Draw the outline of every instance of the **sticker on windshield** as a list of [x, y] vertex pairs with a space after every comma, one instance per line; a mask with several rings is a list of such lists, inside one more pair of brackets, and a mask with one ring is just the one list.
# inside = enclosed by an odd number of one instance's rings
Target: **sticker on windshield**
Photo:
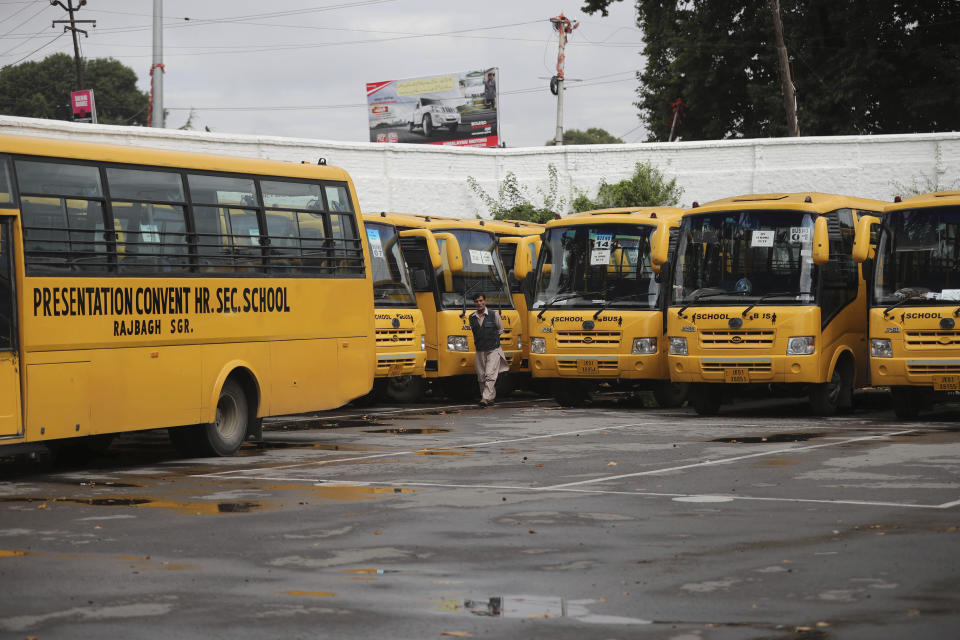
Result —
[[791, 243], [807, 244], [812, 241], [812, 227], [791, 227], [789, 231], [789, 238]]
[[775, 231], [771, 230], [753, 230], [751, 238], [751, 247], [774, 247], [774, 241]]
[[591, 251], [590, 262], [590, 266], [605, 265], [610, 265], [610, 252], [612, 241], [612, 234], [597, 234], [593, 239], [593, 246]]
[[158, 224], [140, 224], [140, 234], [142, 242], [151, 243], [161, 243]]
[[366, 229], [372, 256], [375, 258], [384, 258], [383, 248], [378, 229]]
[[475, 265], [493, 266], [493, 259], [491, 251], [469, 249], [470, 261]]

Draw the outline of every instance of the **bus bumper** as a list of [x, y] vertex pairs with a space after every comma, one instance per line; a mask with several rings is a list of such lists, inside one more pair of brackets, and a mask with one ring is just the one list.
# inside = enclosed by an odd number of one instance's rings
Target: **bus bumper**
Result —
[[375, 378], [384, 378], [411, 375], [420, 377], [424, 375], [426, 353], [422, 351], [412, 352], [401, 353], [378, 353], [375, 374]]
[[530, 354], [530, 368], [534, 378], [609, 379], [668, 379], [665, 354], [632, 355], [612, 354]]
[[816, 354], [803, 356], [773, 356], [767, 355], [745, 356], [680, 356], [670, 355], [668, 359], [670, 377], [673, 382], [738, 383], [748, 384], [757, 383], [816, 383], [823, 382], [820, 378], [820, 361]]
[[896, 358], [871, 358], [871, 383], [876, 386], [908, 386], [929, 387], [937, 390], [956, 391], [960, 382], [960, 359], [956, 358], [904, 357]]

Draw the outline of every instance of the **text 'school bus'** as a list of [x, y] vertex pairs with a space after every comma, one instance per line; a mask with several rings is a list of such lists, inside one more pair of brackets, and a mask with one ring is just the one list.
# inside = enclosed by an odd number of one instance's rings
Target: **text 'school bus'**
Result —
[[423, 315], [417, 305], [408, 270], [399, 241], [399, 233], [394, 225], [386, 221], [386, 215], [363, 215], [370, 254], [370, 262], [373, 279], [376, 337], [376, 377], [374, 385], [375, 397], [385, 396], [397, 402], [414, 402], [423, 395], [426, 348]]
[[469, 398], [478, 393], [474, 362], [475, 351], [468, 319], [474, 309], [473, 296], [478, 293], [484, 293], [489, 308], [500, 311], [504, 327], [500, 342], [513, 372], [521, 364], [517, 342], [521, 325], [506, 283], [506, 275], [497, 250], [497, 239], [494, 233], [486, 229], [476, 220], [459, 220], [429, 216], [387, 213], [384, 218], [400, 229], [401, 242], [413, 283], [418, 305], [423, 314], [426, 333], [427, 358], [425, 375], [428, 380], [438, 383], [444, 393], [457, 398]]
[[231, 455], [248, 438], [259, 437], [261, 417], [337, 407], [371, 390], [375, 362], [372, 281], [366, 261], [367, 247], [353, 186], [347, 172], [330, 167], [5, 136], [0, 137], [0, 444], [75, 439], [52, 444], [53, 448], [85, 445], [75, 438], [166, 427], [178, 448], [189, 453]]
[[[529, 313], [531, 373], [535, 379], [548, 379], [553, 394], [561, 405], [576, 405], [585, 402], [599, 382], [618, 382], [628, 387], [652, 389], [661, 405], [672, 406], [683, 401], [683, 386], [671, 384], [667, 367], [661, 287], [652, 249], [659, 242], [666, 257], [671, 227], [675, 228], [684, 210], [670, 207], [609, 209], [586, 212], [546, 223], [535, 278], [535, 296]], [[525, 277], [527, 245], [519, 248], [516, 271], [520, 278]]]
[[[857, 230], [854, 258], [872, 278], [869, 304], [870, 368], [872, 384], [891, 387], [896, 415], [903, 419], [915, 418], [921, 409], [960, 390], [960, 237], [960, 191], [931, 193], [903, 199], [887, 206], [881, 220], [873, 217], [861, 217]], [[875, 257], [871, 261], [871, 239], [878, 223], [880, 227]]]
[[824, 415], [852, 407], [852, 389], [867, 384], [868, 356], [866, 346], [866, 285], [851, 254], [857, 217], [878, 212], [884, 205], [878, 201], [819, 193], [745, 195], [720, 200], [687, 210], [681, 225], [672, 271], [668, 319], [670, 377], [675, 381], [692, 383], [689, 400], [700, 415], [717, 414], [722, 399], [757, 391], [808, 394], [813, 413]]

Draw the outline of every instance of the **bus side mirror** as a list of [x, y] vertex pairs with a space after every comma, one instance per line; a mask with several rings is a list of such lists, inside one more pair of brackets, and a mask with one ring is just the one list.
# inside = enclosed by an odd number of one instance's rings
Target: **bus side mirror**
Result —
[[870, 239], [871, 241], [872, 226], [880, 223], [880, 218], [868, 215], [864, 215], [859, 218], [856, 229], [854, 245], [852, 253], [853, 260], [858, 263], [864, 263], [869, 257], [871, 246]]
[[655, 229], [651, 235], [651, 267], [654, 274], [659, 275], [663, 266], [668, 261], [669, 238], [669, 225], [662, 223]]
[[812, 258], [815, 265], [826, 265], [829, 261], [829, 239], [827, 218], [824, 216], [820, 216], [815, 220], [813, 237]]
[[446, 258], [451, 273], [456, 274], [462, 273], [463, 269], [463, 258], [459, 243], [455, 235], [451, 233], [437, 233], [433, 235], [438, 239], [444, 240]]
[[440, 269], [442, 265], [442, 258], [436, 238], [432, 232], [426, 229], [410, 229], [399, 232], [400, 237], [418, 237], [424, 239], [431, 264], [434, 270]]
[[513, 268], [515, 277], [519, 280], [523, 280], [532, 270], [532, 265], [536, 257], [532, 252], [538, 251], [539, 236], [528, 236], [520, 239], [517, 246]]

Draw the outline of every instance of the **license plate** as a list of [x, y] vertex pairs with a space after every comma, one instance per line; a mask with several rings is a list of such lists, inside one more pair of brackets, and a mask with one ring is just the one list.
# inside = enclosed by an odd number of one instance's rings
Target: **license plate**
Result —
[[956, 391], [960, 390], [960, 375], [942, 375], [940, 376], [933, 376], [934, 389], [938, 391]]
[[730, 368], [724, 370], [724, 381], [728, 383], [749, 383], [749, 373], [747, 368]]
[[577, 360], [577, 373], [586, 375], [599, 374], [599, 366], [597, 360]]
[[398, 363], [396, 364], [392, 364], [389, 366], [388, 375], [390, 377], [397, 377], [402, 375], [402, 371], [403, 365]]

